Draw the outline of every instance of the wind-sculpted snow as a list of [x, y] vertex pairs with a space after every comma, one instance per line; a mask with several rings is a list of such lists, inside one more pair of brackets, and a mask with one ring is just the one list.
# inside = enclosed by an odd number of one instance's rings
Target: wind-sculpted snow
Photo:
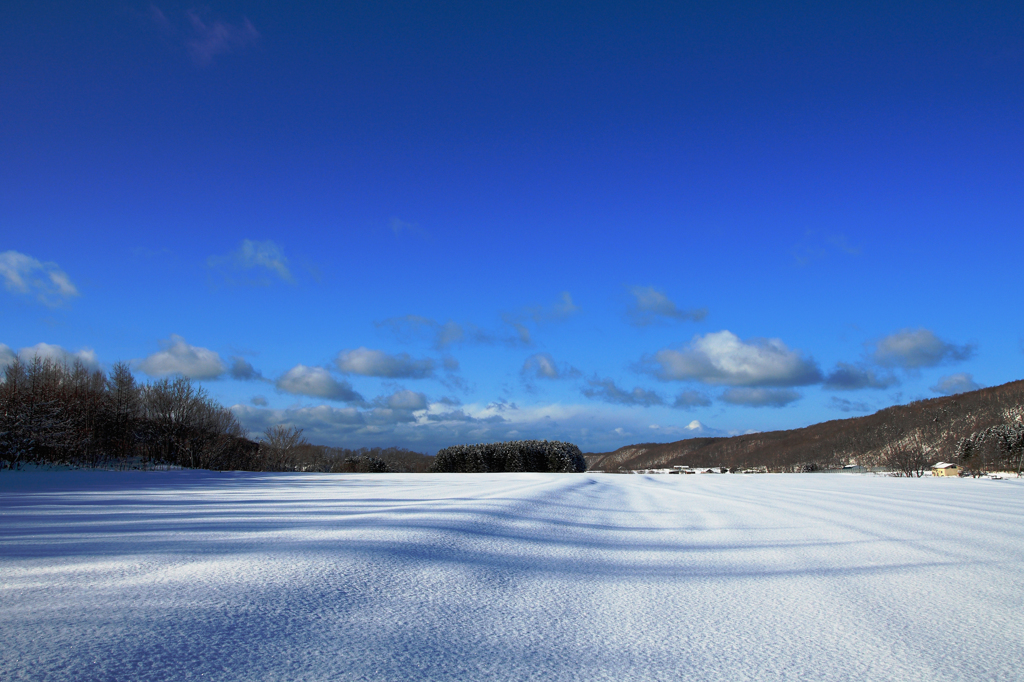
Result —
[[841, 475], [649, 476], [517, 474], [429, 475], [236, 474], [191, 472], [4, 472], [0, 482], [0, 680], [1018, 680], [1024, 655], [1024, 486], [1015, 481], [898, 479]]
[[450, 446], [437, 452], [431, 471], [442, 473], [548, 472], [559, 473], [578, 473], [586, 471], [586, 461], [579, 448], [575, 444], [559, 441], [523, 440], [481, 444]]

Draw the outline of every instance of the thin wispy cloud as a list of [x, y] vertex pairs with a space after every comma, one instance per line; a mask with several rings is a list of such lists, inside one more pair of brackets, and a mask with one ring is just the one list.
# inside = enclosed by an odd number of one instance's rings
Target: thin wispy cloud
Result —
[[212, 256], [207, 259], [207, 266], [222, 273], [229, 284], [268, 285], [276, 280], [294, 284], [294, 279], [288, 259], [281, 248], [271, 240], [259, 241], [244, 239], [236, 250], [224, 256]]
[[547, 379], [554, 380], [572, 378], [580, 376], [579, 370], [565, 363], [558, 363], [550, 353], [536, 353], [525, 360], [520, 372], [525, 380], [540, 379]]
[[515, 335], [511, 342], [530, 346], [533, 342], [532, 333], [527, 324], [539, 325], [566, 320], [579, 312], [579, 308], [575, 304], [569, 292], [562, 292], [558, 302], [548, 306], [539, 305], [523, 307], [516, 311], [503, 313], [502, 318], [503, 322], [513, 328]]
[[210, 16], [210, 12], [205, 9], [194, 8], [186, 10], [181, 14], [173, 13], [170, 16], [155, 4], [151, 4], [145, 14], [146, 18], [169, 40], [182, 46], [196, 66], [203, 67], [210, 66], [218, 56], [247, 51], [257, 44], [261, 36], [248, 18], [244, 17], [234, 22]]
[[707, 314], [707, 310], [702, 308], [689, 310], [680, 309], [665, 293], [652, 287], [634, 286], [629, 288], [629, 292], [633, 299], [630, 306], [627, 310], [627, 317], [632, 325], [639, 326], [648, 326], [661, 321], [692, 321], [697, 322], [703, 320]]
[[829, 234], [814, 230], [807, 230], [798, 243], [791, 250], [796, 266], [806, 266], [812, 262], [824, 259], [831, 254], [840, 254], [848, 256], [861, 256], [861, 249], [851, 244], [844, 234]]
[[462, 344], [488, 344], [496, 342], [494, 335], [472, 324], [460, 324], [450, 320], [443, 323], [419, 315], [407, 315], [374, 322], [375, 327], [389, 329], [401, 342], [408, 343], [418, 339], [430, 339], [434, 347], [439, 350]]
[[687, 390], [678, 394], [672, 403], [672, 407], [679, 409], [687, 409], [697, 407], [706, 407], [711, 405], [712, 401], [705, 395], [697, 391], [691, 390]]
[[65, 271], [54, 263], [42, 261], [17, 251], [10, 250], [0, 254], [0, 274], [6, 290], [13, 293], [30, 297], [47, 306], [54, 307], [62, 304], [80, 295], [78, 290]]
[[873, 408], [868, 404], [864, 402], [850, 400], [833, 396], [830, 402], [830, 406], [834, 409], [844, 412], [860, 412], [862, 413], [871, 412]]
[[867, 388], [876, 389], [886, 389], [899, 384], [899, 380], [892, 374], [883, 374], [870, 367], [844, 362], [837, 362], [834, 370], [825, 377], [824, 388], [832, 390], [858, 390]]
[[391, 231], [395, 236], [410, 235], [416, 236], [421, 238], [425, 238], [429, 237], [429, 233], [423, 228], [416, 223], [408, 222], [393, 216], [389, 222], [389, 227]]
[[618, 387], [612, 379], [596, 378], [587, 381], [587, 386], [581, 389], [581, 393], [586, 397], [609, 403], [631, 406], [638, 406], [647, 407], [664, 404], [663, 398], [655, 392], [638, 387], [634, 387], [631, 391]]
[[257, 42], [260, 37], [259, 33], [248, 19], [243, 17], [236, 25], [222, 20], [204, 18], [197, 9], [186, 10], [186, 16], [191, 32], [185, 43], [194, 63], [200, 66], [207, 66], [219, 55], [237, 52], [248, 48]]
[[782, 407], [794, 402], [802, 397], [800, 393], [792, 389], [784, 388], [767, 388], [736, 387], [725, 390], [719, 398], [724, 402], [735, 405], [750, 407]]

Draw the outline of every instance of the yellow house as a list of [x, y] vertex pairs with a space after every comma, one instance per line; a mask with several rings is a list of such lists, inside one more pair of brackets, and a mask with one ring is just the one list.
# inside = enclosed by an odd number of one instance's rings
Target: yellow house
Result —
[[952, 476], [954, 477], [959, 475], [959, 467], [955, 464], [951, 463], [939, 462], [931, 467], [932, 476], [942, 476], [947, 477]]

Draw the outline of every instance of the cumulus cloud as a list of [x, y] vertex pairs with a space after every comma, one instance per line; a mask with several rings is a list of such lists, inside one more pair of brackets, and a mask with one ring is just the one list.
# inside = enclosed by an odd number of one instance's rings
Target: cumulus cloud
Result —
[[769, 388], [734, 387], [726, 390], [721, 396], [721, 400], [730, 404], [753, 407], [782, 407], [799, 399], [802, 395], [795, 390], [784, 388], [773, 389]]
[[650, 356], [644, 356], [640, 368], [663, 380], [696, 380], [710, 385], [791, 387], [819, 383], [823, 376], [813, 359], [796, 350], [791, 350], [779, 339], [751, 339], [744, 342], [727, 330], [694, 337], [690, 344], [680, 349], [664, 349]]
[[283, 375], [277, 380], [275, 385], [279, 390], [291, 394], [322, 398], [335, 401], [363, 403], [364, 399], [348, 382], [336, 380], [326, 368], [298, 364]]
[[347, 437], [365, 429], [366, 421], [363, 412], [354, 407], [338, 407], [326, 405], [286, 409], [268, 409], [247, 405], [235, 404], [230, 409], [245, 428], [254, 433], [264, 432], [269, 427], [280, 424], [289, 427], [303, 428], [305, 437], [311, 442], [325, 444], [342, 445]]
[[362, 347], [352, 350], [344, 350], [339, 353], [335, 361], [339, 371], [348, 374], [398, 379], [421, 379], [431, 377], [434, 371], [435, 363], [431, 358], [414, 359], [408, 353], [389, 354], [382, 351]]
[[617, 386], [612, 379], [604, 379], [596, 378], [587, 381], [587, 387], [581, 389], [582, 394], [587, 397], [615, 404], [646, 407], [665, 404], [663, 399], [655, 392], [636, 387], [631, 391], [627, 391]]
[[98, 358], [94, 350], [87, 347], [71, 353], [58, 345], [43, 343], [42, 342], [33, 346], [21, 348], [16, 354], [10, 347], [0, 343], [0, 370], [14, 363], [17, 358], [26, 364], [31, 363], [37, 357], [41, 360], [49, 360], [56, 363], [66, 364], [70, 366], [79, 362], [85, 367], [91, 370], [99, 369]]
[[250, 380], [259, 380], [263, 379], [262, 374], [252, 366], [249, 362], [242, 358], [237, 356], [231, 358], [231, 364], [228, 372], [232, 379], [247, 381]]
[[707, 309], [682, 310], [662, 292], [652, 287], [633, 286], [628, 289], [634, 299], [627, 311], [627, 315], [633, 325], [640, 326], [648, 326], [662, 319], [680, 321], [699, 321], [705, 318], [707, 314]]
[[983, 387], [975, 381], [972, 374], [968, 373], [956, 373], [950, 375], [941, 377], [936, 385], [931, 387], [930, 390], [936, 393], [944, 395], [953, 395], [978, 390]]
[[269, 402], [265, 396], [261, 395], [254, 395], [250, 401], [252, 405], [260, 407], [267, 407], [269, 404]]
[[846, 412], [868, 412], [872, 411], [872, 407], [864, 402], [856, 402], [834, 396], [831, 399], [831, 408]]
[[[617, 407], [589, 404], [552, 404], [524, 406], [514, 409], [507, 403], [474, 404], [458, 406], [440, 400], [432, 403], [423, 411], [395, 410], [378, 402], [366, 409], [323, 405], [288, 409], [270, 409], [235, 404], [231, 409], [245, 428], [257, 433], [277, 424], [300, 427], [310, 442], [348, 447], [400, 446], [427, 453], [458, 443], [475, 443], [534, 438], [575, 442], [583, 451], [599, 452], [610, 451], [630, 442], [622, 433], [648, 432], [649, 421], [641, 414], [625, 414]], [[692, 426], [660, 425], [658, 438], [673, 439], [726, 434], [696, 422]]]
[[281, 248], [272, 241], [257, 241], [244, 239], [238, 249], [225, 256], [212, 256], [206, 260], [210, 268], [221, 271], [230, 284], [269, 285], [274, 278], [290, 283], [295, 283], [288, 260]]
[[885, 367], [896, 367], [911, 370], [936, 366], [945, 362], [963, 361], [973, 356], [975, 349], [974, 344], [956, 345], [942, 340], [928, 329], [903, 329], [878, 341], [871, 356], [875, 363]]
[[0, 343], [0, 368], [4, 368], [11, 364], [13, 364], [17, 358], [17, 356], [11, 348], [4, 344]]
[[148, 375], [159, 377], [171, 375], [181, 375], [196, 379], [215, 379], [224, 374], [228, 369], [217, 353], [206, 348], [190, 345], [180, 335], [171, 335], [169, 339], [161, 342], [161, 350], [137, 362], [138, 368]]
[[79, 295], [77, 288], [71, 281], [68, 275], [54, 263], [41, 261], [13, 250], [0, 253], [0, 276], [4, 281], [5, 288], [14, 293], [32, 296], [39, 302], [51, 307], [59, 305]]
[[672, 405], [675, 408], [683, 409], [695, 407], [703, 407], [710, 406], [712, 403], [708, 397], [694, 390], [686, 390], [677, 395]]
[[99, 369], [99, 364], [97, 356], [94, 350], [88, 348], [84, 348], [73, 353], [66, 350], [60, 346], [41, 342], [33, 346], [21, 348], [18, 354], [23, 362], [28, 363], [37, 357], [43, 360], [50, 360], [57, 363], [72, 365], [77, 361], [91, 370]]
[[888, 388], [899, 383], [898, 379], [891, 374], [883, 375], [870, 368], [845, 362], [838, 362], [835, 368], [825, 379], [824, 387], [833, 390], [855, 390], [867, 388], [880, 389]]

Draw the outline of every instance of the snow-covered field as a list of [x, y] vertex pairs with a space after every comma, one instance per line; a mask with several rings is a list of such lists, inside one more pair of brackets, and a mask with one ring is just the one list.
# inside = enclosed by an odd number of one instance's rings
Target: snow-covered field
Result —
[[665, 476], [509, 474], [493, 475], [333, 475], [82, 471], [0, 473], [0, 680], [17, 680], [1022, 680], [1024, 675], [1024, 481], [900, 479], [851, 475]]

